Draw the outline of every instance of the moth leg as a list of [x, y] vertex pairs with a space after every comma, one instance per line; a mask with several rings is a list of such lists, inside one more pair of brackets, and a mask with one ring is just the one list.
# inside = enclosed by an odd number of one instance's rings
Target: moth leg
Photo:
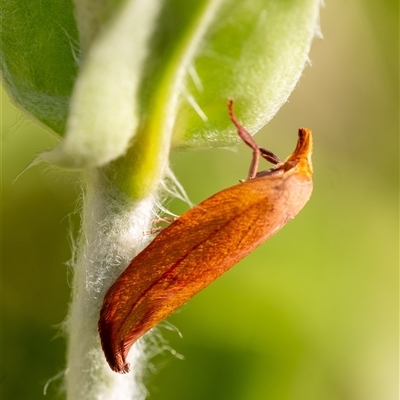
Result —
[[272, 164], [276, 165], [282, 162], [280, 159], [280, 158], [270, 151], [265, 149], [261, 147], [259, 147], [260, 153], [263, 158]]
[[252, 137], [247, 131], [240, 123], [236, 117], [233, 110], [233, 100], [229, 98], [228, 103], [228, 108], [229, 116], [231, 120], [237, 128], [239, 137], [253, 150], [252, 158], [247, 180], [252, 179], [256, 176], [258, 168], [260, 155], [265, 159], [271, 163], [275, 165], [281, 162], [281, 160], [274, 153], [259, 146], [257, 144]]
[[233, 110], [233, 100], [229, 98], [228, 103], [228, 108], [229, 116], [231, 120], [236, 127], [237, 128], [239, 137], [253, 150], [252, 159], [248, 175], [248, 179], [253, 179], [256, 175], [259, 163], [260, 151], [259, 147], [252, 137], [247, 131], [239, 122], [236, 117]]

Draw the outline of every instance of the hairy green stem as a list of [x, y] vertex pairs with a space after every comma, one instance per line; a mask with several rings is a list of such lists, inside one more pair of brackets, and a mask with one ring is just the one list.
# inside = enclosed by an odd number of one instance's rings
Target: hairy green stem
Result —
[[66, 380], [67, 400], [74, 400], [113, 400], [132, 399], [139, 400], [145, 398], [146, 392], [141, 382], [143, 341], [136, 345], [130, 352], [131, 373], [123, 375], [113, 372], [106, 362], [101, 347], [97, 327], [99, 312], [105, 292], [133, 257], [145, 246], [150, 237], [146, 234], [150, 228], [156, 199], [154, 195], [141, 200], [132, 200], [117, 190], [103, 170], [95, 169], [87, 175], [85, 195], [83, 203], [83, 217], [80, 242], [78, 243], [77, 254], [74, 264], [74, 274], [72, 288], [72, 297], [69, 314], [66, 323], [68, 342]]

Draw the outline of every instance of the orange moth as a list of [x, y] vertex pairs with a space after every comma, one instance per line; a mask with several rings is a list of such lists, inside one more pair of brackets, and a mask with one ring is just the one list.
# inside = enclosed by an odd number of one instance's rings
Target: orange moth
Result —
[[[248, 132], [243, 128], [234, 115], [232, 99], [228, 102], [229, 115], [243, 141], [253, 149], [253, 156], [247, 180], [217, 193], [185, 213], [163, 230], [158, 235], [146, 248], [133, 259], [127, 268], [118, 278], [105, 295], [98, 325], [102, 346], [107, 360], [112, 370], [120, 373], [129, 372], [129, 364], [126, 360], [127, 354], [135, 341], [256, 248], [275, 233], [299, 212], [309, 199], [312, 191], [312, 166], [311, 162], [312, 144], [311, 131], [305, 128], [299, 128], [297, 145], [293, 153], [283, 163], [271, 152], [259, 147]], [[268, 170], [256, 173], [260, 156], [275, 165]]]

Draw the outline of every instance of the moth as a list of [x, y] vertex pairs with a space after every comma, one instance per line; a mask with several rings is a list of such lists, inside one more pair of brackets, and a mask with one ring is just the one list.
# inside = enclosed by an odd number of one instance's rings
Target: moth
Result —
[[[111, 369], [122, 374], [129, 371], [129, 364], [126, 360], [128, 352], [135, 341], [233, 266], [279, 230], [301, 210], [310, 198], [312, 191], [312, 132], [306, 128], [299, 128], [297, 144], [293, 153], [284, 161], [266, 149], [259, 147], [234, 114], [232, 99], [228, 103], [229, 117], [236, 127], [240, 138], [254, 151], [247, 179], [212, 196], [185, 213], [160, 232], [148, 246], [135, 257], [106, 293], [100, 313], [98, 326], [102, 347]], [[273, 164], [272, 168], [257, 173], [260, 156]]]

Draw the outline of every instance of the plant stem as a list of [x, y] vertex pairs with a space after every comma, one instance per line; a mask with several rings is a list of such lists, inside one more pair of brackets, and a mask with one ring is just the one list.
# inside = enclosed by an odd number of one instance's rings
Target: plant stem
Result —
[[103, 170], [91, 170], [86, 177], [86, 188], [83, 201], [81, 236], [76, 251], [72, 289], [72, 297], [66, 327], [68, 338], [66, 381], [67, 400], [140, 400], [146, 398], [146, 391], [141, 381], [142, 376], [143, 342], [137, 342], [130, 352], [131, 373], [122, 375], [112, 371], [105, 360], [97, 330], [97, 321], [105, 292], [131, 260], [148, 242], [149, 236], [145, 234], [151, 227], [156, 199], [154, 194], [142, 200], [132, 200], [121, 193], [113, 184]]

